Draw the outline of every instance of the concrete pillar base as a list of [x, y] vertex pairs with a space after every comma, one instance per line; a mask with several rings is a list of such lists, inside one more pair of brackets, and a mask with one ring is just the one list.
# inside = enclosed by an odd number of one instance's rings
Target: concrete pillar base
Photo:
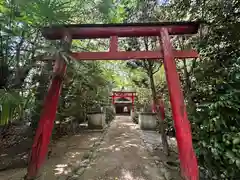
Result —
[[157, 122], [156, 113], [146, 112], [142, 112], [144, 113], [139, 113], [139, 124], [141, 129], [144, 130], [156, 130], [157, 124]]
[[88, 113], [88, 128], [91, 129], [103, 129], [106, 125], [106, 118], [105, 113], [97, 112], [91, 112], [93, 113]]
[[133, 120], [135, 116], [135, 111], [132, 111], [131, 109], [130, 114], [132, 120]]

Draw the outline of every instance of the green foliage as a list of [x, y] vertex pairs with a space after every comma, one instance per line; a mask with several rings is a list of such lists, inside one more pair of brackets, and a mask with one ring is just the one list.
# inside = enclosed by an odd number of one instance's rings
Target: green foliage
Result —
[[[0, 108], [1, 106], [0, 113], [0, 125], [5, 125], [14, 120], [17, 119], [22, 116], [23, 112], [24, 103], [24, 99], [16, 92], [8, 92], [5, 90], [1, 90], [0, 95]], [[16, 116], [17, 114], [17, 118]]]
[[133, 0], [120, 0], [122, 1], [114, 0], [101, 0], [100, 2], [99, 0], [98, 7], [100, 14], [101, 12], [102, 17], [102, 21], [106, 23], [123, 23], [127, 21], [132, 12], [131, 10], [132, 10], [137, 6], [138, 2], [139, 1]]
[[87, 111], [91, 111], [93, 106], [97, 103], [97, 104], [103, 102], [108, 96], [108, 84], [101, 73], [101, 70], [98, 62], [90, 62], [92, 63], [84, 62], [79, 63], [72, 61], [69, 65], [67, 75], [67, 79], [71, 79], [69, 80], [72, 81], [63, 88], [63, 92], [62, 101], [63, 105], [60, 110], [60, 116], [67, 117], [71, 117], [78, 118], [86, 115]]
[[[215, 71], [214, 75], [213, 73], [205, 79], [197, 76], [198, 86], [201, 86], [198, 91], [197, 103], [197, 112], [193, 114], [193, 122], [195, 122], [194, 129], [194, 137], [196, 144], [196, 149], [201, 164], [215, 176], [218, 177], [233, 179], [239, 177], [240, 159], [240, 142], [239, 144], [240, 136], [239, 132], [240, 124], [238, 121], [240, 117], [239, 103], [240, 97], [240, 91], [238, 74], [240, 69], [239, 59], [233, 58], [229, 55], [227, 57], [231, 59], [231, 63], [226, 64], [227, 58], [222, 62], [226, 68], [218, 68], [216, 72], [216, 66], [214, 66]], [[204, 81], [208, 79], [208, 85]], [[208, 87], [210, 82], [212, 87]], [[202, 74], [211, 72], [207, 71]], [[207, 95], [211, 93], [211, 96]], [[218, 60], [221, 61], [220, 57]]]
[[[194, 136], [198, 141], [196, 148], [199, 157], [201, 162], [206, 168], [211, 170], [218, 175], [222, 175], [222, 174], [226, 177], [235, 177], [240, 175], [238, 170], [239, 166], [240, 154], [239, 155], [240, 143], [239, 145], [240, 136], [239, 131], [240, 125], [238, 121], [239, 117], [239, 92], [236, 93], [234, 89], [229, 89], [228, 92], [224, 93], [217, 91], [214, 99], [210, 103], [199, 105], [197, 109], [199, 111], [196, 115], [197, 119], [195, 120], [196, 126], [198, 126], [197, 130], [194, 134]], [[227, 164], [231, 166], [231, 168], [227, 168]], [[236, 168], [232, 168], [234, 166]]]
[[189, 46], [189, 45], [197, 47], [201, 54], [200, 60], [195, 60], [181, 67], [186, 67], [188, 71], [181, 70], [181, 77], [184, 90], [189, 93], [185, 95], [188, 107], [189, 117], [192, 123], [193, 137], [194, 146], [197, 153], [200, 166], [204, 167], [205, 171], [205, 175], [207, 179], [239, 179], [239, 153], [240, 147], [237, 143], [239, 138], [239, 100], [240, 96], [239, 91], [239, 81], [238, 77], [239, 71], [239, 61], [240, 53], [235, 50], [239, 48], [239, 35], [236, 31], [237, 27], [236, 18], [239, 18], [239, 15], [235, 13], [238, 7], [235, 1], [202, 1], [197, 4], [193, 3], [186, 6], [177, 2], [172, 4], [172, 11], [165, 10], [169, 13], [169, 19], [178, 17], [183, 19], [187, 18], [191, 20], [201, 18], [211, 23], [200, 28], [199, 36], [188, 39], [183, 44], [179, 40], [175, 43], [180, 48]]
[[108, 107], [105, 107], [106, 119], [106, 123], [110, 123], [114, 118], [115, 117], [114, 108], [110, 106], [106, 106]]

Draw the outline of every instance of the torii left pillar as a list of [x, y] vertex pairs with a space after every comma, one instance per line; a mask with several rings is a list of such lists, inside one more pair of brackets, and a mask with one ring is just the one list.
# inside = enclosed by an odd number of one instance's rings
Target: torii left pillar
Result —
[[[44, 162], [46, 158], [48, 151], [48, 145], [49, 145], [54, 125], [54, 120], [55, 120], [58, 103], [64, 76], [66, 71], [66, 64], [62, 58], [58, 54], [56, 58], [55, 64], [53, 72], [53, 77], [46, 96], [38, 125], [29, 157], [29, 161], [28, 166], [27, 173], [25, 177], [25, 180], [30, 180], [35, 179], [38, 173], [41, 166]], [[66, 34], [63, 39], [63, 49], [67, 52], [69, 51], [71, 43], [71, 39], [70, 35]]]

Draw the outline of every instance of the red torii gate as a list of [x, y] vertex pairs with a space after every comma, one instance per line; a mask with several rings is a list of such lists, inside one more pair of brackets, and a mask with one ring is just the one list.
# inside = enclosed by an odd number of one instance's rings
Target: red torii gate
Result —
[[164, 105], [164, 101], [163, 101], [162, 97], [158, 97], [157, 99], [158, 103], [157, 106], [153, 101], [152, 104], [152, 112], [156, 113], [157, 111], [157, 107], [161, 115], [161, 120], [164, 120], [165, 118], [165, 110], [163, 109], [165, 109]]
[[[200, 22], [165, 22], [163, 23], [117, 24], [74, 25], [59, 25], [43, 28], [42, 31], [44, 37], [50, 40], [62, 40], [63, 44], [64, 50], [68, 52], [77, 60], [118, 60], [141, 59], [154, 59], [156, 60], [163, 59], [163, 60], [170, 98], [175, 129], [182, 174], [188, 180], [198, 180], [199, 178], [197, 160], [192, 145], [192, 138], [190, 125], [187, 114], [178, 74], [176, 69], [175, 58], [198, 58], [198, 53], [193, 50], [185, 50], [179, 51], [173, 49], [170, 40], [170, 35], [196, 34], [198, 30]], [[28, 172], [24, 179], [30, 180], [36, 176], [46, 157], [56, 114], [59, 97], [64, 75], [66, 70], [66, 65], [63, 59], [59, 55], [56, 59], [54, 69], [54, 75], [44, 102], [43, 110], [41, 116], [32, 147], [31, 154], [29, 158]], [[118, 37], [139, 37], [141, 36], [158, 36], [161, 46], [161, 50], [151, 51], [137, 51], [123, 52], [118, 51]], [[110, 52], [70, 52], [70, 47], [72, 39], [89, 39], [92, 38], [110, 38]]]
[[132, 104], [132, 112], [134, 112], [134, 101], [136, 96], [136, 92], [134, 91], [129, 91], [125, 92], [121, 91], [112, 91], [112, 95], [110, 96], [112, 99], [112, 103], [114, 106], [115, 102], [115, 98], [120, 98], [124, 97], [127, 98], [131, 98]]

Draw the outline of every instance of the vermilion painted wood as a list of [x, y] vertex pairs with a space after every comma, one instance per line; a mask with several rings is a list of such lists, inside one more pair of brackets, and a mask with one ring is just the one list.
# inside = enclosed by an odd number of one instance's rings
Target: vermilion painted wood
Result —
[[160, 99], [159, 102], [159, 109], [161, 113], [162, 120], [166, 119], [165, 118], [165, 109], [164, 111], [165, 107], [164, 109], [164, 103], [162, 99]]
[[[44, 101], [43, 107], [43, 111], [42, 111], [34, 139], [33, 145], [32, 146], [28, 164], [28, 169], [27, 173], [25, 177], [25, 180], [31, 180], [36, 178], [38, 171], [43, 164], [46, 158], [48, 151], [48, 146], [50, 142], [51, 137], [57, 110], [61, 89], [64, 77], [66, 70], [66, 64], [59, 54], [56, 57], [57, 61], [55, 61], [55, 66], [54, 64], [53, 72], [54, 72], [52, 80], [48, 90], [47, 95]], [[66, 52], [70, 49], [71, 40], [71, 36], [70, 38], [69, 34], [65, 34], [64, 38], [62, 39], [64, 40], [63, 47]]]
[[129, 37], [152, 36], [158, 36], [160, 31], [163, 27], [167, 28], [170, 35], [190, 34], [194, 34], [197, 32], [200, 22], [162, 22], [158, 23], [148, 23], [126, 24], [96, 24], [92, 25], [84, 24], [60, 25], [55, 25], [48, 27], [43, 28], [42, 31], [43, 36], [47, 39], [54, 40], [60, 39], [63, 37], [65, 32], [67, 32], [71, 35], [73, 39], [79, 39], [102, 38], [108, 38], [112, 36], [125, 37]]
[[[114, 94], [109, 97], [112, 97], [112, 103], [114, 106], [115, 102], [115, 98], [119, 98], [120, 96], [120, 98], [124, 97], [128, 97], [131, 98], [132, 102], [132, 112], [134, 112], [134, 100], [136, 96], [136, 93], [135, 95], [136, 92], [126, 92], [116, 91], [111, 92]], [[117, 95], [115, 94], [119, 94], [120, 93], [123, 95]], [[133, 94], [131, 95], [126, 95], [128, 94]]]
[[113, 94], [112, 99], [112, 103], [114, 106], [115, 102], [115, 96]]
[[192, 142], [191, 127], [188, 119], [182, 91], [178, 74], [176, 69], [176, 65], [174, 59], [172, 47], [167, 29], [163, 28], [161, 31], [161, 44], [163, 48], [164, 59], [163, 60], [168, 87], [170, 98], [171, 104], [174, 123], [176, 132], [176, 136], [178, 147], [179, 156], [181, 167], [182, 173], [187, 180], [198, 180], [199, 178], [197, 160], [193, 149]]
[[[42, 165], [46, 158], [46, 157], [48, 150], [48, 145], [49, 145], [52, 133], [53, 125], [54, 127], [54, 122], [58, 105], [59, 98], [63, 81], [63, 78], [59, 78], [59, 76], [55, 76], [52, 80], [51, 84], [50, 84], [48, 92], [44, 102], [43, 108], [36, 132], [34, 139], [34, 143], [33, 143], [29, 160], [28, 170], [25, 179], [28, 180], [34, 179], [37, 175], [38, 171]], [[66, 68], [66, 64], [65, 64], [62, 70], [65, 72]]]
[[120, 95], [125, 94], [123, 95], [132, 94], [136, 94], [135, 90], [134, 92], [127, 91], [129, 92], [114, 91], [111, 92], [115, 95], [119, 95], [120, 93]]
[[[111, 96], [115, 95], [113, 96], [123, 96], [121, 95], [127, 96], [131, 96], [136, 94], [136, 92], [129, 92], [131, 91], [127, 92], [117, 91], [112, 91], [113, 95], [111, 95]], [[130, 94], [132, 95], [129, 95]]]
[[152, 103], [152, 112], [155, 113], [156, 113], [156, 104], [154, 103]]
[[157, 112], [157, 108], [159, 108], [159, 112], [161, 113], [161, 119], [164, 120], [165, 118], [165, 116], [164, 103], [162, 99], [159, 99], [158, 106], [153, 102], [152, 105], [152, 112], [155, 113]]
[[136, 91], [125, 91], [127, 92], [121, 91], [111, 91], [114, 93], [136, 93]]
[[134, 112], [134, 100], [135, 96], [132, 96], [132, 112]]
[[[126, 96], [122, 95], [122, 96], [121, 95], [117, 96], [116, 95], [113, 97], [131, 97], [133, 96]], [[135, 96], [136, 98], [136, 95], [132, 95]], [[109, 96], [112, 97], [114, 96]]]
[[[163, 59], [163, 54], [158, 51], [136, 51], [126, 52], [122, 51], [124, 52], [74, 52], [70, 55], [77, 60], [122, 60], [141, 59]], [[174, 50], [173, 53], [173, 57], [176, 58], [180, 59], [187, 58], [196, 58], [198, 57], [198, 53], [194, 50], [184, 50], [180, 51]]]
[[110, 39], [110, 52], [113, 52], [111, 53], [116, 52], [118, 51], [118, 37], [116, 36], [112, 36]]

